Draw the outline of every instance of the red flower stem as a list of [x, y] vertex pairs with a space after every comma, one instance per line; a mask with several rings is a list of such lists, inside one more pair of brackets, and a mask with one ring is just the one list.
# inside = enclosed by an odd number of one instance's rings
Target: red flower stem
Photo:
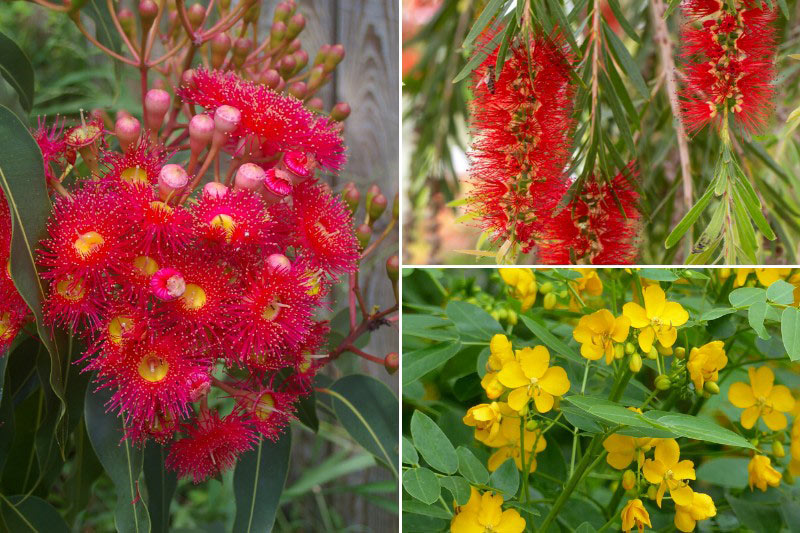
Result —
[[361, 259], [363, 260], [379, 246], [381, 242], [385, 240], [393, 228], [396, 222], [396, 218], [393, 217], [390, 221], [386, 228], [379, 238], [368, 246], [361, 255]]
[[212, 143], [211, 148], [205, 158], [203, 164], [189, 185], [178, 203], [181, 204], [186, 200], [198, 185], [211, 163], [216, 157], [219, 150], [219, 145], [222, 143]]
[[223, 390], [232, 396], [235, 396], [241, 393], [241, 391], [227, 383], [212, 376], [211, 381], [213, 385]]
[[34, 0], [35, 3], [48, 9], [61, 12], [66, 12], [69, 10], [69, 6], [64, 5], [60, 5], [49, 2], [45, 0]]
[[[180, 99], [176, 97], [173, 101], [173, 104], [167, 124], [162, 135], [162, 140], [166, 140], [174, 130], [176, 126], [177, 117], [181, 109], [182, 105]], [[177, 74], [179, 79], [183, 72], [187, 70], [191, 65], [194, 56], [198, 48], [193, 42], [187, 51], [183, 61], [182, 68]], [[193, 115], [190, 108], [189, 119]]]
[[362, 317], [366, 318], [368, 315], [359, 282], [359, 272], [357, 271], [352, 275], [354, 276], [355, 290], [355, 294], [358, 302]]
[[365, 359], [378, 364], [384, 364], [384, 359], [374, 356], [359, 349], [354, 346], [350, 345], [345, 348], [345, 350], [355, 354]]
[[149, 66], [152, 68], [173, 56], [178, 52], [189, 42], [189, 38], [185, 36], [180, 42], [180, 43], [167, 52], [162, 56], [155, 60], [149, 62]]
[[350, 332], [353, 332], [356, 328], [356, 293], [355, 278], [354, 274], [349, 274], [349, 306], [350, 328]]
[[102, 51], [113, 58], [124, 63], [134, 66], [138, 65], [135, 61], [120, 55], [104, 46], [87, 31], [80, 20], [80, 15], [77, 13], [71, 17], [76, 26], [83, 35], [94, 45]]
[[121, 38], [128, 48], [135, 61], [139, 62], [139, 53], [122, 28], [118, 18], [117, 13], [112, 0], [107, 0], [107, 7], [113, 23]]
[[[362, 335], [367, 331], [375, 330], [381, 325], [381, 321], [393, 313], [397, 312], [399, 308], [398, 304], [395, 305], [382, 311], [376, 313], [364, 319], [356, 329], [350, 332], [348, 336], [331, 352], [330, 357], [333, 360], [345, 351], [348, 351], [348, 346], [350, 346]], [[379, 363], [383, 364], [382, 359]]]

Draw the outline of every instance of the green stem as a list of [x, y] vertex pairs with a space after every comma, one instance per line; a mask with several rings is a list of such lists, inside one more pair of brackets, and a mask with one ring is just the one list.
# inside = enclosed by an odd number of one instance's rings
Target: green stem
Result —
[[590, 443], [584, 455], [567, 482], [547, 515], [540, 526], [539, 531], [547, 532], [549, 527], [571, 495], [583, 477], [589, 467], [593, 462], [593, 456], [596, 452], [596, 448], [602, 443], [604, 434], [597, 434]]
[[617, 488], [607, 506], [605, 510], [605, 515], [613, 521], [617, 517], [615, 512], [625, 492], [625, 490], [621, 482], [617, 485]]

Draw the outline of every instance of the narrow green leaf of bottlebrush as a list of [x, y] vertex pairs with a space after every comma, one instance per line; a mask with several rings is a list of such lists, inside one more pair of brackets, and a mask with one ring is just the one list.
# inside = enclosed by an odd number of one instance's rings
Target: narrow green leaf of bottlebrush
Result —
[[[621, 77], [616, 67], [612, 61], [608, 60], [605, 63], [605, 70], [617, 96], [625, 109], [628, 116], [628, 122], [635, 132], [639, 123], [639, 116]], [[607, 57], [608, 54], [603, 55]]]
[[512, 19], [508, 26], [504, 32], [503, 39], [500, 46], [495, 67], [495, 76], [499, 77], [501, 73], [511, 40], [516, 32], [517, 26], [516, 18], [512, 18]]
[[735, 193], [733, 195], [734, 214], [734, 218], [736, 229], [736, 234], [738, 237], [738, 244], [741, 248], [745, 256], [748, 260], [746, 264], [755, 264], [757, 261], [756, 257], [757, 239], [753, 225], [741, 197]]
[[[12, 219], [11, 274], [16, 287], [34, 315], [39, 336], [51, 356], [50, 385], [62, 403], [59, 424], [61, 429], [66, 406], [64, 379], [66, 364], [66, 336], [57, 332], [55, 338], [51, 337], [52, 330], [42, 324], [42, 303], [45, 297], [45, 289], [35, 264], [35, 250], [39, 241], [46, 233], [46, 222], [50, 213], [51, 205], [48, 195], [41, 151], [25, 125], [7, 108], [0, 106], [0, 137], [5, 144], [0, 152], [0, 186], [6, 195]], [[63, 431], [59, 429], [55, 434], [63, 447]]]
[[148, 497], [148, 508], [151, 525], [151, 531], [155, 533], [168, 533], [169, 529], [170, 507], [177, 485], [177, 477], [174, 471], [168, 470], [165, 465], [167, 450], [161, 445], [151, 440], [147, 443], [144, 453], [143, 471]]
[[95, 36], [100, 43], [117, 52], [121, 51], [122, 45], [122, 39], [115, 27], [109, 11], [107, 2], [100, 0], [89, 0], [82, 10], [86, 14], [95, 21]]
[[664, 18], [668, 18], [673, 12], [680, 3], [681, 0], [669, 0], [668, 8], [667, 9], [664, 14]]
[[692, 208], [686, 214], [675, 227], [665, 241], [665, 247], [670, 248], [676, 244], [698, 219], [700, 215], [710, 202], [714, 193], [713, 182], [706, 191]]
[[4, 391], [5, 377], [5, 372], [7, 367], [10, 351], [5, 351], [5, 353], [0, 353], [0, 402], [2, 402], [3, 395]]
[[616, 123], [620, 130], [620, 133], [626, 146], [631, 153], [635, 153], [635, 148], [633, 139], [627, 117], [624, 113], [616, 92], [605, 74], [601, 71], [599, 76], [603, 97], [611, 109]]
[[740, 170], [735, 177], [734, 188], [737, 194], [741, 199], [748, 213], [764, 236], [770, 240], [774, 240], [776, 236], [763, 214], [761, 210], [762, 206], [761, 202], [752, 187], [749, 181]]
[[288, 473], [292, 440], [291, 431], [286, 430], [277, 442], [264, 439], [254, 448], [241, 456], [236, 466], [234, 474], [234, 490], [236, 509], [233, 532], [238, 533], [268, 532], [272, 530], [281, 496]]
[[8, 82], [18, 95], [20, 104], [26, 113], [30, 113], [33, 105], [34, 93], [34, 71], [29, 59], [20, 47], [5, 34], [0, 31], [0, 75]]
[[626, 34], [637, 43], [641, 43], [641, 39], [622, 12], [618, 0], [608, 0], [608, 4], [621, 27]]
[[86, 392], [85, 407], [85, 418], [87, 431], [94, 450], [104, 469], [111, 479], [115, 487], [116, 501], [114, 514], [116, 529], [121, 533], [149, 533], [151, 526], [148, 510], [139, 486], [142, 470], [144, 453], [127, 439], [123, 440], [124, 430], [122, 419], [112, 412], [107, 412], [105, 407], [112, 394], [108, 388], [94, 392], [90, 387]]
[[468, 481], [460, 476], [443, 476], [439, 478], [440, 487], [447, 489], [451, 494], [458, 505], [463, 505], [467, 503], [471, 494], [470, 485]]
[[619, 38], [609, 27], [605, 21], [603, 21], [603, 27], [604, 33], [610, 45], [611, 51], [630, 80], [636, 89], [645, 101], [649, 101], [650, 97], [648, 88], [642, 76], [638, 66], [633, 59], [625, 46]]
[[553, 13], [559, 26], [566, 29], [566, 31], [562, 32], [565, 36], [572, 50], [579, 54], [579, 46], [574, 36], [567, 18], [567, 16], [560, 1], [558, 0], [547, 0], [547, 4], [549, 8]]
[[5, 79], [0, 76], [0, 106], [3, 106], [7, 108], [22, 121], [28, 121], [28, 114], [22, 107], [18, 93], [13, 88]]
[[[350, 474], [367, 469], [376, 465], [374, 457], [369, 453], [361, 452], [354, 455], [348, 450], [339, 450], [326, 458], [324, 461], [316, 463], [311, 467], [306, 468], [297, 480], [290, 486], [285, 488], [281, 496], [281, 504], [306, 495], [314, 488]], [[396, 487], [392, 481], [387, 492], [395, 492]]]
[[508, 500], [514, 497], [519, 486], [520, 477], [519, 472], [513, 459], [508, 459], [496, 470], [491, 475], [488, 485], [502, 492], [504, 500]]
[[436, 476], [432, 471], [424, 467], [407, 469], [403, 474], [402, 479], [403, 486], [406, 492], [414, 498], [422, 502], [430, 505], [437, 501], [440, 495], [441, 488]]
[[786, 307], [781, 316], [781, 335], [784, 346], [789, 357], [792, 361], [796, 361], [800, 360], [800, 310], [793, 307]]
[[411, 435], [415, 446], [427, 463], [436, 470], [448, 474], [453, 474], [457, 471], [459, 462], [457, 453], [449, 439], [439, 426], [429, 417], [419, 411], [414, 411], [410, 425]]
[[504, 7], [508, 0], [491, 0], [480, 14], [463, 42], [463, 47], [468, 48], [488, 25], [491, 21], [498, 13], [502, 13], [502, 8]]
[[397, 477], [399, 465], [399, 436], [398, 432], [399, 416], [399, 403], [397, 398], [385, 384], [367, 375], [353, 374], [341, 378], [331, 385], [330, 389], [324, 389], [332, 398], [333, 409], [339, 421], [354, 440], [371, 453]]
[[489, 51], [493, 51], [496, 46], [500, 43], [503, 36], [503, 33], [496, 33], [493, 37], [484, 47], [475, 51], [470, 59], [453, 80], [452, 83], [457, 83], [464, 79], [484, 61], [488, 57]]
[[65, 492], [70, 495], [72, 503], [65, 517], [69, 523], [73, 523], [76, 516], [85, 509], [92, 494], [92, 490], [95, 480], [103, 473], [103, 469], [93, 449], [86, 430], [85, 422], [81, 416], [80, 422], [74, 434], [74, 454], [72, 459], [74, 466], [72, 474], [65, 480], [64, 487]]
[[3, 521], [8, 530], [15, 533], [69, 533], [70, 529], [59, 513], [51, 504], [36, 496], [22, 495], [16, 495], [0, 500], [0, 509]]

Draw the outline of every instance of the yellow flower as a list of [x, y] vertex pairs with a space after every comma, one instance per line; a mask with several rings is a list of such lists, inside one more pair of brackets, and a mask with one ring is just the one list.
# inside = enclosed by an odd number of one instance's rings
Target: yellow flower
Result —
[[781, 474], [771, 466], [771, 459], [765, 455], [755, 455], [748, 465], [748, 471], [749, 485], [752, 491], [754, 485], [762, 491], [766, 491], [768, 485], [774, 487], [779, 487], [781, 480]]
[[503, 417], [509, 415], [516, 415], [505, 403], [499, 402], [493, 402], [490, 404], [481, 404], [471, 407], [463, 418], [464, 425], [476, 427], [475, 438], [482, 442], [494, 440], [501, 430], [501, 424]]
[[590, 360], [597, 360], [604, 356], [607, 364], [611, 364], [614, 359], [614, 342], [620, 343], [625, 341], [628, 337], [630, 325], [630, 319], [624, 316], [616, 317], [608, 310], [602, 309], [591, 314], [582, 316], [573, 332], [573, 336], [577, 342], [581, 343], [581, 355]]
[[644, 291], [644, 308], [635, 302], [626, 303], [623, 307], [623, 315], [629, 318], [633, 327], [641, 330], [638, 339], [641, 350], [647, 354], [650, 350], [656, 337], [663, 347], [672, 347], [677, 337], [676, 327], [683, 325], [688, 321], [689, 315], [679, 303], [666, 301], [665, 292], [657, 285], [650, 285]]
[[522, 533], [526, 525], [525, 520], [514, 509], [502, 510], [503, 496], [489, 492], [480, 493], [472, 486], [469, 502], [461, 507], [456, 506], [456, 514], [452, 519], [450, 529], [451, 533]]
[[709, 495], [695, 492], [693, 495], [693, 500], [691, 504], [685, 506], [676, 504], [675, 508], [676, 512], [674, 522], [677, 529], [685, 533], [694, 531], [697, 521], [705, 520], [716, 515], [716, 508], [712, 499]]
[[[488, 468], [492, 473], [503, 464], [508, 458], [513, 458], [518, 469], [522, 472], [522, 457], [520, 445], [520, 420], [506, 417], [501, 421], [501, 430], [495, 439], [484, 443], [491, 447], [498, 448], [488, 460]], [[529, 466], [529, 473], [535, 472], [537, 464], [535, 455], [546, 448], [546, 439], [540, 434], [540, 430], [530, 431], [525, 429], [525, 461]], [[534, 444], [536, 447], [534, 452]]]
[[756, 276], [760, 284], [764, 287], [769, 287], [771, 284], [780, 279], [785, 279], [791, 272], [792, 268], [756, 268], [755, 271]]
[[[795, 413], [795, 419], [791, 434], [791, 442], [790, 453], [791, 459], [789, 465], [789, 472], [793, 475], [800, 475], [800, 414]], [[800, 407], [800, 401], [795, 403]]]
[[642, 533], [645, 525], [652, 528], [649, 515], [641, 500], [637, 498], [633, 500], [629, 500], [621, 512], [622, 525], [621, 530], [628, 533], [635, 527]]
[[687, 460], [680, 461], [680, 449], [676, 439], [662, 439], [655, 447], [655, 459], [646, 459], [643, 468], [643, 473], [648, 482], [659, 486], [656, 497], [657, 505], [661, 507], [664, 492], [668, 489], [673, 500], [677, 505], [688, 505], [692, 504], [693, 492], [686, 480], [696, 480], [693, 461]]
[[532, 397], [539, 413], [545, 413], [551, 410], [554, 404], [554, 397], [563, 395], [569, 390], [570, 386], [565, 369], [555, 366], [550, 368], [550, 353], [544, 346], [537, 346], [533, 348], [525, 348], [516, 352], [516, 360], [511, 361], [504, 365], [498, 376], [501, 383], [512, 390], [508, 397], [508, 405], [516, 411], [521, 411]]
[[763, 366], [757, 369], [752, 367], [748, 368], [750, 383], [738, 382], [731, 385], [728, 395], [729, 400], [734, 406], [745, 409], [741, 416], [741, 423], [744, 428], [749, 429], [753, 427], [760, 416], [770, 430], [779, 431], [787, 427], [788, 423], [785, 413], [792, 411], [795, 405], [795, 401], [789, 389], [782, 385], [774, 385], [774, 373], [769, 367]]
[[532, 270], [527, 268], [500, 268], [498, 272], [507, 285], [512, 286], [512, 296], [521, 301], [521, 311], [526, 311], [531, 307], [535, 301], [537, 292], [537, 284]]
[[739, 268], [735, 270], [736, 274], [736, 278], [734, 282], [734, 287], [739, 287], [743, 286], [746, 282], [748, 275], [753, 272], [753, 268]]
[[727, 365], [728, 360], [724, 350], [724, 343], [721, 341], [712, 341], [698, 348], [692, 348], [687, 365], [688, 371], [697, 391], [702, 392], [704, 383], [709, 381], [716, 382], [718, 378], [718, 371]]
[[609, 465], [618, 470], [625, 470], [635, 459], [640, 466], [644, 461], [645, 453], [649, 451], [659, 440], [657, 439], [645, 437], [637, 438], [615, 434], [611, 434], [603, 443], [603, 446], [608, 453], [606, 459]]
[[506, 390], [497, 378], [498, 373], [504, 364], [514, 359], [514, 355], [511, 343], [504, 334], [495, 334], [490, 342], [490, 356], [486, 365], [487, 373], [481, 381], [482, 386], [490, 399], [497, 399]]
[[603, 284], [597, 273], [594, 269], [577, 269], [575, 270], [581, 274], [581, 277], [570, 281], [577, 293], [586, 293], [592, 296], [598, 296], [602, 294], [603, 290]]

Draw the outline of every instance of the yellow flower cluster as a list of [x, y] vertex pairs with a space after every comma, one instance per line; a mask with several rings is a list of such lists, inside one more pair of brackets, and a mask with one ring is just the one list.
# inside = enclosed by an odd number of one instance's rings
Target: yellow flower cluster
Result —
[[[680, 459], [680, 449], [676, 439], [637, 438], [615, 434], [608, 437], [602, 444], [608, 453], [606, 460], [613, 467], [619, 470], [624, 470], [636, 460], [637, 469], [648, 483], [653, 484], [651, 496], [661, 508], [664, 495], [668, 492], [675, 505], [675, 515], [674, 522], [677, 529], [683, 532], [694, 531], [697, 521], [708, 519], [716, 515], [716, 509], [709, 495], [694, 492], [688, 482], [696, 478], [693, 461]], [[641, 499], [636, 498], [628, 501], [621, 513], [622, 530], [628, 532], [635, 528], [642, 532], [645, 525], [651, 527], [649, 515]], [[640, 476], [627, 469], [622, 477], [625, 490], [630, 490], [638, 485], [637, 480]], [[654, 458], [644, 457], [652, 449]]]
[[708, 392], [719, 392], [718, 386], [714, 387], [706, 387], [706, 383], [712, 383], [717, 384], [719, 371], [727, 365], [728, 359], [724, 350], [724, 343], [721, 341], [712, 341], [698, 348], [692, 348], [686, 366], [690, 377], [698, 393], [704, 390], [713, 389]]
[[787, 386], [774, 384], [775, 377], [773, 372], [768, 366], [763, 366], [757, 369], [753, 367], [748, 368], [750, 383], [738, 382], [731, 385], [728, 395], [729, 400], [734, 406], [744, 409], [740, 421], [743, 428], [752, 429], [760, 417], [771, 431], [781, 431], [789, 425], [785, 413], [790, 412], [795, 408], [795, 400]]
[[677, 302], [670, 302], [666, 300], [666, 295], [659, 285], [650, 285], [643, 291], [644, 307], [634, 302], [628, 302], [623, 307], [623, 315], [629, 319], [632, 327], [639, 330], [638, 339], [639, 346], [645, 354], [650, 352], [656, 338], [663, 348], [671, 348], [677, 339], [677, 327], [681, 326], [688, 321], [689, 316], [685, 309]]
[[526, 522], [515, 509], [502, 510], [503, 496], [489, 491], [481, 493], [472, 486], [469, 502], [462, 506], [455, 506], [455, 514], [452, 520], [450, 529], [451, 533], [522, 533], [526, 526]]
[[523, 312], [531, 308], [536, 299], [537, 291], [537, 285], [535, 277], [531, 269], [523, 268], [501, 268], [499, 271], [501, 277], [511, 288], [512, 296], [521, 301], [521, 309]]
[[800, 402], [796, 402], [795, 418], [791, 433], [791, 440], [790, 453], [791, 457], [789, 465], [789, 471], [792, 476], [800, 475]]
[[607, 364], [611, 364], [615, 356], [615, 345], [625, 342], [628, 337], [631, 323], [629, 318], [625, 316], [615, 317], [608, 309], [602, 309], [591, 314], [582, 316], [573, 332], [574, 339], [581, 344], [581, 355], [589, 360], [597, 360], [604, 357]]

